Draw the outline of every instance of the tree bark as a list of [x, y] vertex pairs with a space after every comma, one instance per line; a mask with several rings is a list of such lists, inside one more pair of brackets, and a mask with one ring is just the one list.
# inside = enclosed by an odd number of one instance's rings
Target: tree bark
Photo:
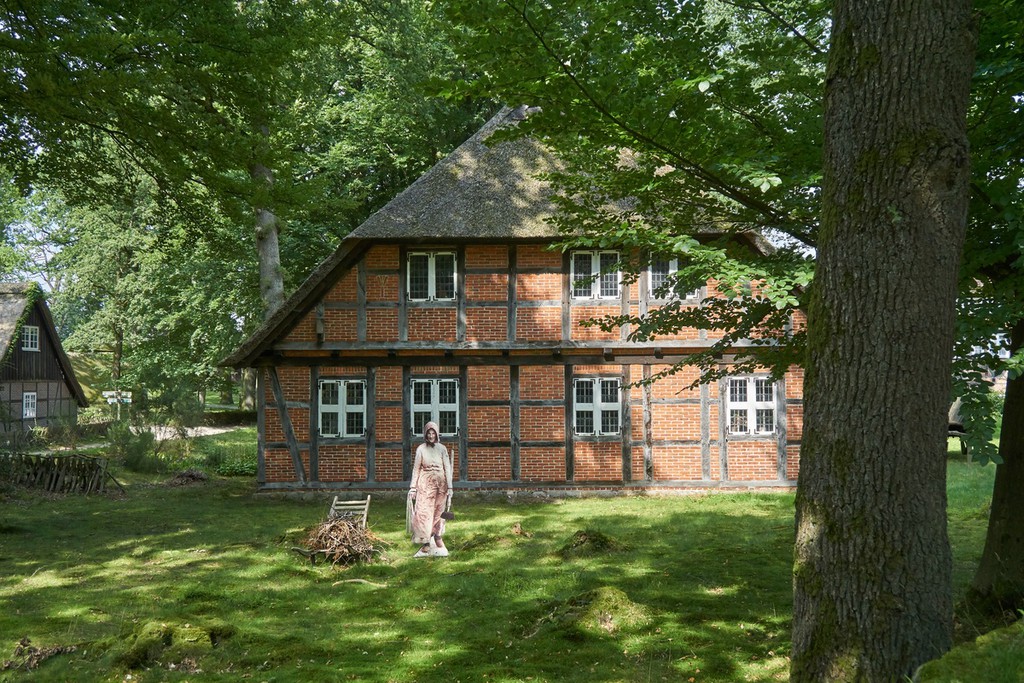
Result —
[[[274, 212], [265, 205], [270, 202], [261, 202], [264, 206], [256, 205], [254, 209], [256, 221], [256, 242], [258, 255], [261, 298], [264, 304], [264, 319], [268, 319], [284, 303], [284, 293], [279, 244], [279, 221]], [[263, 164], [255, 163], [250, 168], [251, 176], [268, 196], [274, 182], [273, 172]]]
[[242, 370], [242, 395], [240, 403], [240, 409], [254, 411], [257, 407], [257, 373], [255, 369], [251, 368], [246, 368]]
[[826, 85], [825, 138], [821, 233], [816, 277], [810, 293], [804, 427], [796, 515], [792, 681], [896, 681], [950, 647], [952, 627], [951, 558], [946, 526], [945, 469], [946, 414], [950, 392], [958, 266], [966, 225], [968, 174], [966, 111], [974, 51], [970, 0], [941, 0], [924, 4], [901, 0], [836, 0]]
[[[997, 466], [989, 522], [984, 550], [971, 587], [971, 601], [983, 606], [991, 606], [1003, 610], [1012, 610], [1024, 607], [1024, 503], [1024, 427], [1024, 376], [1008, 377], [999, 445], [999, 453], [1002, 463]], [[1024, 346], [1024, 319], [1017, 322], [1011, 333], [1011, 351], [1015, 352]]]

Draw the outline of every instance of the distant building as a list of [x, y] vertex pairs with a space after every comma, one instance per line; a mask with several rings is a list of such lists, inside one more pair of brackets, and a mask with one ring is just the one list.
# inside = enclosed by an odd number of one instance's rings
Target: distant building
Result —
[[84, 393], [76, 379], [70, 362], [62, 346], [40, 288], [35, 283], [0, 284], [0, 435], [54, 424], [59, 420], [77, 420], [78, 408], [88, 405]]

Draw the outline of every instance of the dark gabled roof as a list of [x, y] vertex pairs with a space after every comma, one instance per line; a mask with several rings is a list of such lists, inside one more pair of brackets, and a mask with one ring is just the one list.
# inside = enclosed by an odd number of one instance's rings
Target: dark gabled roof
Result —
[[336, 252], [317, 267], [306, 280], [271, 317], [221, 364], [236, 367], [249, 366], [267, 346], [291, 328], [328, 291], [344, 268], [353, 266], [370, 243], [395, 240], [412, 241], [448, 241], [474, 239], [553, 239], [559, 235], [557, 229], [545, 220], [555, 211], [549, 184], [535, 176], [560, 169], [553, 156], [539, 143], [529, 138], [516, 138], [489, 147], [484, 143], [499, 128], [515, 125], [527, 116], [527, 107], [504, 108], [476, 133], [343, 239]]
[[15, 335], [22, 322], [29, 312], [30, 304], [35, 302], [54, 348], [58, 363], [70, 388], [78, 404], [83, 407], [87, 406], [87, 400], [83, 390], [77, 380], [71, 363], [63, 348], [48, 308], [42, 300], [36, 296], [39, 292], [38, 284], [30, 283], [0, 283], [0, 358], [5, 358], [16, 341]]

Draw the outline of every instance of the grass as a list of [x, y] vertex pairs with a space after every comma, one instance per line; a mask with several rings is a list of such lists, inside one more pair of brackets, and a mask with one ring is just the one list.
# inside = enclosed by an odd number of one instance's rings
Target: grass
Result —
[[[288, 548], [327, 512], [327, 494], [308, 500], [254, 497], [251, 478], [218, 478], [190, 487], [166, 487], [155, 474], [129, 478], [127, 496], [46, 498], [24, 492], [4, 501], [0, 513], [0, 663], [13, 657], [17, 642], [25, 636], [39, 649], [75, 646], [75, 652], [55, 654], [29, 673], [0, 670], [0, 680], [64, 681], [68, 680], [167, 681], [201, 680], [524, 681], [774, 681], [788, 678], [794, 497], [789, 493], [565, 500], [533, 503], [456, 499], [457, 519], [449, 525], [447, 560], [414, 560], [404, 529], [404, 500], [373, 500], [370, 527], [392, 545], [384, 561], [343, 570], [311, 565]], [[950, 462], [950, 531], [954, 546], [956, 591], [962, 594], [982, 548], [993, 468]], [[214, 445], [252, 437], [237, 433], [216, 437]]]

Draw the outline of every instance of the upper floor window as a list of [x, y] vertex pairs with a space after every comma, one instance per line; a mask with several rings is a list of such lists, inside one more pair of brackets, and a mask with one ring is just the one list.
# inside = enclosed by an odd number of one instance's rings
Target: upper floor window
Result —
[[456, 299], [456, 252], [438, 252], [411, 252], [408, 256], [407, 288], [408, 298], [413, 301], [452, 300]]
[[734, 377], [728, 379], [728, 399], [729, 433], [734, 434], [773, 434], [776, 429], [775, 383], [767, 377]]
[[440, 431], [439, 436], [452, 436], [458, 433], [458, 411], [459, 383], [457, 379], [415, 379], [411, 384], [412, 429], [414, 434], [422, 435], [426, 424], [431, 421], [437, 423]]
[[22, 350], [29, 351], [40, 351], [40, 342], [39, 327], [37, 326], [24, 325], [22, 329]]
[[576, 378], [574, 382], [573, 420], [574, 430], [577, 435], [614, 435], [620, 433], [621, 425], [620, 379], [616, 378]]
[[33, 419], [37, 417], [37, 392], [24, 392], [22, 410], [23, 419]]
[[621, 290], [621, 273], [615, 268], [619, 261], [619, 253], [615, 251], [574, 251], [571, 258], [571, 272], [572, 298], [611, 299], [619, 298]]
[[320, 380], [319, 385], [320, 398], [319, 405], [319, 426], [320, 435], [330, 437], [356, 437], [365, 435], [366, 384], [364, 380]]
[[[650, 297], [656, 299], [668, 299], [676, 297], [675, 288], [675, 281], [678, 271], [678, 260], [674, 258], [669, 259], [654, 257], [649, 267], [649, 289]], [[700, 298], [700, 288], [685, 293], [683, 298], [687, 300]]]

